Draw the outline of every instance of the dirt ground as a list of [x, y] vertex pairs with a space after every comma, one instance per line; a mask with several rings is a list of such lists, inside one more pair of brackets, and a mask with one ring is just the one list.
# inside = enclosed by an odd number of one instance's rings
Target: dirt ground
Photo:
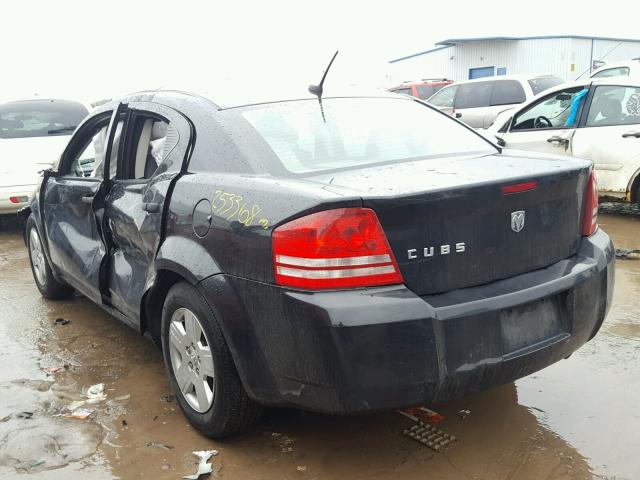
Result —
[[[160, 353], [151, 342], [79, 296], [63, 302], [44, 301], [39, 295], [30, 273], [27, 252], [15, 225], [0, 232], [0, 478], [67, 479], [176, 479], [195, 472], [194, 450], [218, 449], [219, 455], [212, 458], [217, 477], [232, 479], [492, 479], [640, 479], [640, 259], [617, 260], [616, 289], [613, 307], [599, 335], [570, 358], [516, 382], [453, 402], [428, 406], [445, 417], [437, 426], [459, 440], [448, 449], [438, 453], [400, 434], [412, 422], [394, 412], [347, 418], [332, 417], [285, 410], [271, 410], [252, 432], [223, 441], [213, 441], [198, 435], [188, 424], [172, 400]], [[612, 237], [617, 247], [640, 248], [640, 213], [637, 209], [602, 206], [601, 225]], [[72, 401], [81, 399], [88, 386], [104, 382], [106, 399], [86, 407], [96, 410], [87, 421], [63, 417]], [[49, 374], [44, 369], [66, 365], [59, 372]], [[55, 325], [57, 317], [71, 320], [67, 325]]]

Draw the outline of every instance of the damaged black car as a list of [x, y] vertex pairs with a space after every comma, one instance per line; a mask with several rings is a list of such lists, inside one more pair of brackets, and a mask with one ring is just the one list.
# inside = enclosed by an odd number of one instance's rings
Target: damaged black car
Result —
[[78, 292], [159, 344], [178, 404], [193, 425], [206, 436], [223, 437], [247, 428], [258, 419], [263, 405], [285, 406], [332, 414], [348, 414], [419, 405], [456, 398], [525, 376], [567, 357], [597, 333], [611, 304], [614, 250], [608, 235], [597, 226], [598, 201], [591, 162], [501, 149], [457, 121], [416, 99], [381, 92], [368, 96], [300, 96], [295, 99], [250, 103], [226, 103], [176, 91], [142, 92], [99, 107], [79, 126], [55, 167], [44, 173], [31, 206], [21, 212], [35, 283], [44, 297], [60, 300]]

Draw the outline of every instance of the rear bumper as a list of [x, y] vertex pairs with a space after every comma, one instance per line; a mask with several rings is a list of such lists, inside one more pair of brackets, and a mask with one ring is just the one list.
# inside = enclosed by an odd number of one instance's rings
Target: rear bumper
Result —
[[[34, 185], [29, 185], [23, 186], [0, 187], [0, 215], [5, 214], [13, 214], [15, 213], [25, 206], [29, 205], [34, 193], [36, 186]], [[14, 197], [26, 197], [26, 200], [22, 202], [16, 203], [11, 202], [9, 198]]]
[[290, 290], [225, 275], [217, 275], [200, 282], [201, 290], [220, 320], [241, 378], [250, 396], [260, 403], [294, 407], [334, 414], [343, 414], [402, 407], [455, 398], [523, 377], [568, 356], [596, 334], [609, 308], [612, 293], [614, 249], [607, 235], [600, 231], [584, 240], [577, 255], [546, 268], [482, 286], [457, 290], [439, 295], [419, 297], [402, 285], [350, 291], [311, 293]]

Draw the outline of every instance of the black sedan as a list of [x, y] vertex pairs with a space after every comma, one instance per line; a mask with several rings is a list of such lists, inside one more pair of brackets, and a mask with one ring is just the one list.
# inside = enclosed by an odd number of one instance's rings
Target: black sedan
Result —
[[455, 398], [525, 376], [568, 356], [596, 334], [611, 304], [614, 250], [608, 237], [597, 225], [597, 195], [590, 162], [499, 149], [462, 124], [418, 100], [384, 93], [367, 96], [325, 96], [249, 104], [221, 105], [196, 95], [166, 91], [139, 93], [101, 107], [80, 124], [54, 170], [45, 171], [32, 204], [21, 213], [36, 286], [46, 298], [58, 299], [81, 293], [140, 332], [149, 334], [161, 346], [172, 388], [185, 415], [204, 434], [220, 438], [248, 427], [258, 418], [262, 405], [287, 406], [333, 414], [344, 414], [396, 408]]

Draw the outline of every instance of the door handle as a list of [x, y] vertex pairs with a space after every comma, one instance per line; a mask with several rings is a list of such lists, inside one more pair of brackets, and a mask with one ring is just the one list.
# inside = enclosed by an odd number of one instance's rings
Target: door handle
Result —
[[565, 145], [569, 143], [569, 139], [560, 137], [561, 136], [553, 136], [549, 138], [548, 137], [547, 142], [552, 143], [556, 143], [565, 144]]
[[92, 204], [94, 197], [95, 196], [92, 195], [88, 196], [82, 196], [81, 199], [82, 202], [88, 204]]
[[144, 202], [142, 205], [142, 209], [150, 213], [156, 213], [160, 212], [161, 207], [161, 203], [148, 202]]
[[628, 137], [640, 138], [640, 132], [634, 131], [630, 131], [632, 132], [629, 132], [622, 134], [622, 138], [630, 138]]

